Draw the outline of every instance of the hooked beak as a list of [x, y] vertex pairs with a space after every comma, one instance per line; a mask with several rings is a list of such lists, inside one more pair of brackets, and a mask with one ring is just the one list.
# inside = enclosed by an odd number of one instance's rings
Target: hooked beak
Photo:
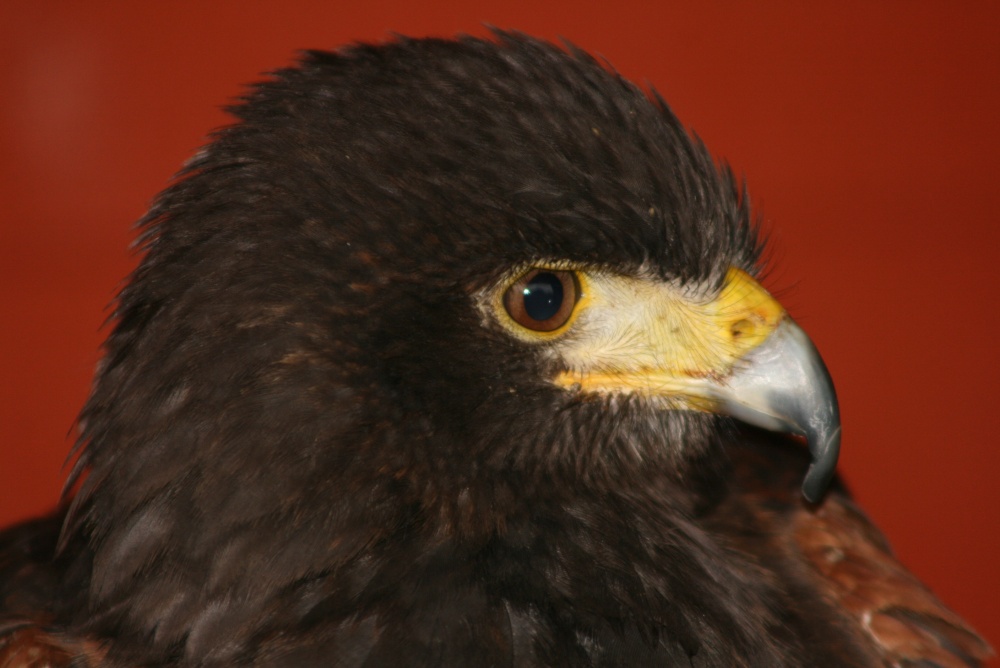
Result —
[[666, 398], [672, 408], [713, 412], [731, 416], [757, 427], [803, 436], [813, 457], [802, 487], [803, 496], [812, 503], [820, 500], [835, 471], [839, 451], [841, 430], [838, 403], [831, 378], [812, 341], [765, 289], [741, 269], [731, 269], [718, 296], [708, 300], [693, 298], [673, 286], [620, 277], [589, 276], [586, 287], [590, 315], [581, 313], [576, 338], [566, 341], [559, 354], [569, 368], [554, 379], [558, 385], [595, 393], [637, 393]]
[[840, 448], [841, 428], [838, 403], [832, 380], [821, 357], [809, 337], [790, 317], [785, 317], [765, 341], [745, 356], [729, 377], [706, 387], [706, 393], [714, 397], [720, 411], [752, 425], [775, 431], [792, 433], [805, 437], [812, 459], [803, 483], [802, 491], [805, 498], [814, 503], [819, 501], [834, 474]]

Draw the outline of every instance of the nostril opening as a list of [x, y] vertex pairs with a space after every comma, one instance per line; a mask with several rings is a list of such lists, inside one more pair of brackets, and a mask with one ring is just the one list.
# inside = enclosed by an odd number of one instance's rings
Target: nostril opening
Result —
[[749, 319], [741, 319], [731, 324], [730, 329], [731, 335], [735, 340], [752, 333], [755, 324]]

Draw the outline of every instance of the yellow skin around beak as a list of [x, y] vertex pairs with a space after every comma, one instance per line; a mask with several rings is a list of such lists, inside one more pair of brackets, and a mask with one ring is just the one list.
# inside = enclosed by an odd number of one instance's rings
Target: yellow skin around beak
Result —
[[676, 408], [715, 410], [714, 402], [703, 390], [706, 380], [719, 381], [731, 372], [747, 354], [766, 340], [785, 316], [785, 310], [767, 291], [744, 271], [734, 268], [729, 270], [721, 291], [711, 298], [701, 298], [672, 284], [613, 275], [590, 274], [580, 283], [587, 304], [580, 314], [573, 333], [560, 342], [557, 353], [567, 369], [556, 376], [554, 383], [567, 388], [576, 387], [587, 393], [639, 393], [666, 399]]
[[553, 270], [574, 271], [581, 291], [571, 317], [555, 331], [536, 332], [519, 325], [505, 312], [502, 300], [505, 283], [487, 300], [500, 323], [520, 340], [541, 345], [560, 371], [550, 381], [567, 391], [603, 395], [630, 394], [648, 397], [667, 410], [695, 410], [725, 414], [761, 428], [797, 434], [806, 438], [813, 460], [802, 488], [808, 501], [818, 502], [835, 470], [840, 444], [840, 417], [835, 391], [827, 369], [811, 341], [770, 294], [742, 269], [730, 268], [720, 291], [702, 286], [683, 286], [651, 276], [626, 276], [598, 270], [573, 269], [553, 263]]

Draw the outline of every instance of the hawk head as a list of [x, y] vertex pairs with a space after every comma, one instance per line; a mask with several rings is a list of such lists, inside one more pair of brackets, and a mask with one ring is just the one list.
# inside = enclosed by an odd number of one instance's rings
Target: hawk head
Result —
[[814, 458], [803, 491], [815, 501], [832, 475], [840, 439], [833, 387], [810, 341], [758, 282], [761, 248], [743, 188], [682, 126], [659, 97], [650, 96], [587, 56], [513, 34], [498, 33], [494, 40], [412, 40], [312, 54], [253, 89], [234, 110], [239, 122], [218, 132], [156, 203], [142, 224], [144, 258], [120, 296], [104, 362], [85, 410], [76, 476], [86, 473], [66, 531], [91, 545], [90, 588], [95, 623], [127, 628], [163, 651], [191, 651], [267, 612], [269, 620], [308, 614], [298, 584], [337, 570], [396, 531], [420, 532], [472, 543], [498, 532], [533, 499], [600, 494], [656, 475], [681, 492], [723, 461], [733, 419], [804, 435]]

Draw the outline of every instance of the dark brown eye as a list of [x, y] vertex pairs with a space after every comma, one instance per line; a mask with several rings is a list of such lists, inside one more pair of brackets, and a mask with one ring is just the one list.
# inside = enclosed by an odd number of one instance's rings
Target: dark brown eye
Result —
[[533, 269], [524, 275], [508, 289], [504, 297], [504, 305], [508, 313], [515, 322], [528, 329], [541, 332], [549, 332], [557, 329], [566, 323], [572, 314], [579, 295], [578, 283], [574, 272], [543, 269]]

